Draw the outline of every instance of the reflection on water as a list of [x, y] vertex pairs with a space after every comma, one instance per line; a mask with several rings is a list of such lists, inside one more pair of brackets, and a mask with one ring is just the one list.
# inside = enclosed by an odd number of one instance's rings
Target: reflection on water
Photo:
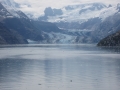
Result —
[[93, 45], [22, 45], [18, 45], [16, 46], [0, 46], [0, 90], [120, 90], [120, 59], [119, 50], [111, 49], [110, 48], [104, 49], [100, 47], [96, 47]]

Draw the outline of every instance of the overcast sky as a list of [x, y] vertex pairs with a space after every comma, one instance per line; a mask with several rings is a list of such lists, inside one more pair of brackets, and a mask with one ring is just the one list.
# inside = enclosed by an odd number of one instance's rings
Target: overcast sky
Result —
[[[43, 13], [43, 12], [46, 6], [47, 7], [53, 7], [54, 9], [54, 7], [58, 8], [62, 7], [66, 5], [73, 4], [83, 3], [96, 2], [101, 2], [109, 4], [110, 3], [111, 4], [115, 4], [119, 2], [120, 2], [120, 0], [13, 0], [16, 1], [18, 3], [22, 4], [21, 9], [22, 11], [34, 13], [34, 16], [36, 13], [36, 16]], [[29, 7], [30, 6], [32, 7]]]

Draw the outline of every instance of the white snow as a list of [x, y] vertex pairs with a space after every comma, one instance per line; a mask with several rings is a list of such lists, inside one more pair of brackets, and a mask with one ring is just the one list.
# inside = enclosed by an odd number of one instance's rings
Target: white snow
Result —
[[[98, 10], [96, 6], [95, 10], [91, 10], [88, 8], [94, 7], [93, 4], [95, 3], [90, 3], [92, 4], [87, 4], [73, 5], [67, 6], [73, 9], [66, 10], [65, 8], [67, 7], [61, 8], [62, 12], [63, 10], [63, 15], [51, 16], [49, 16], [47, 21], [52, 22], [77, 22], [82, 23], [88, 20], [88, 19], [97, 17], [102, 19], [103, 20], [108, 17], [114, 14], [119, 10], [115, 9], [118, 7], [114, 6], [108, 8], [106, 5], [106, 7], [102, 5], [105, 5], [100, 3], [101, 6], [103, 6], [103, 8], [99, 10], [99, 8]], [[79, 11], [84, 10], [82, 9], [86, 9], [86, 11], [85, 11], [80, 14], [79, 15]]]
[[[112, 15], [116, 13], [117, 11], [117, 9], [115, 8], [119, 7], [119, 4], [115, 6], [110, 7], [108, 8], [105, 4], [101, 3], [87, 3], [85, 4], [69, 5], [62, 8], [60, 8], [63, 12], [63, 14], [61, 15], [53, 16], [49, 16], [47, 21], [50, 22], [75, 22], [82, 23], [88, 20], [88, 19], [98, 17], [102, 19], [103, 20], [107, 17]], [[16, 12], [18, 12], [20, 8], [18, 7], [16, 7], [16, 2], [13, 1], [15, 0], [0, 0], [0, 1], [9, 12], [14, 16], [20, 18], [20, 15]], [[28, 14], [27, 13], [28, 12], [23, 12], [25, 13], [28, 15], [29, 18], [37, 20], [38, 17], [41, 17], [37, 15], [37, 17], [35, 13]], [[86, 9], [86, 11], [85, 11], [80, 14], [78, 13], [82, 10], [83, 10]], [[97, 7], [104, 7], [100, 9], [101, 10], [97, 9]], [[95, 9], [93, 10], [89, 9], [92, 8], [95, 7]], [[98, 6], [95, 6], [95, 4], [98, 4]], [[72, 8], [70, 9], [65, 9], [67, 8]]]
[[28, 43], [31, 44], [37, 44], [37, 41], [34, 41], [30, 39], [27, 39]]
[[53, 44], [58, 43], [65, 44], [74, 43], [76, 38], [76, 36], [69, 35], [67, 34], [59, 33], [55, 33], [53, 32], [49, 33], [43, 32], [49, 36], [49, 41], [43, 41], [38, 43], [49, 43], [47, 42], [51, 43], [55, 43]]
[[[20, 16], [17, 12], [19, 11], [19, 8], [16, 7], [16, 4], [18, 4], [13, 1], [15, 0], [0, 0], [0, 1], [5, 8], [6, 8], [9, 13], [15, 17], [20, 18]], [[9, 17], [8, 15], [7, 17]], [[4, 11], [4, 10], [3, 9], [3, 11]]]
[[99, 17], [100, 18], [102, 18], [102, 20], [106, 19], [106, 18], [115, 14], [118, 10], [117, 11], [116, 7], [109, 7], [111, 8], [104, 9], [100, 12]]

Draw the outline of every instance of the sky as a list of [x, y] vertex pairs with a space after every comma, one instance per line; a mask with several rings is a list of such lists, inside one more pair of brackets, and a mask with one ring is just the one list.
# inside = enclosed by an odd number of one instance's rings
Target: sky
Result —
[[76, 4], [84, 3], [95, 2], [102, 2], [108, 4], [115, 4], [120, 2], [120, 0], [13, 0], [16, 2], [21, 4], [21, 9], [23, 12], [34, 13], [34, 16], [38, 17], [36, 16], [44, 14], [44, 10], [46, 7], [59, 8], [63, 7], [67, 5]]

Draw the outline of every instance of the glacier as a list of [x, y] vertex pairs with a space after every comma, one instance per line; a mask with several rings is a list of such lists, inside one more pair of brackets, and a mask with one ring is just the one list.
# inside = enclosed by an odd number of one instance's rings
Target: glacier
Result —
[[[102, 3], [89, 3], [72, 5], [68, 5], [64, 7], [60, 8], [57, 8], [47, 7], [44, 12], [44, 15], [41, 16], [41, 15], [36, 18], [36, 15], [35, 17], [33, 13], [29, 14], [25, 12], [20, 11], [20, 5], [15, 2], [13, 1], [15, 0], [0, 0], [0, 1], [7, 10], [6, 13], [5, 17], [10, 18], [16, 17], [19, 18], [23, 18], [28, 19], [31, 23], [33, 20], [38, 21], [51, 22], [57, 25], [61, 31], [57, 32], [54, 32], [54, 29], [45, 32], [44, 29], [42, 32], [44, 36], [44, 40], [38, 41], [37, 42], [29, 39], [28, 37], [28, 41], [30, 43], [59, 43], [66, 44], [73, 43], [71, 44], [78, 43], [95, 43], [99, 41], [101, 39], [105, 37], [105, 35], [108, 35], [118, 30], [119, 29], [119, 26], [117, 22], [119, 22], [120, 11], [119, 6], [120, 6], [119, 4], [115, 6], [111, 5], [107, 5]], [[116, 26], [112, 24], [113, 20], [115, 24], [116, 23], [117, 23]], [[1, 10], [1, 12], [5, 12], [5, 10]], [[118, 17], [115, 19], [116, 15]], [[107, 26], [108, 24], [109, 26], [109, 27]], [[119, 20], [117, 21], [114, 20]], [[117, 26], [118, 28], [116, 28]]]

